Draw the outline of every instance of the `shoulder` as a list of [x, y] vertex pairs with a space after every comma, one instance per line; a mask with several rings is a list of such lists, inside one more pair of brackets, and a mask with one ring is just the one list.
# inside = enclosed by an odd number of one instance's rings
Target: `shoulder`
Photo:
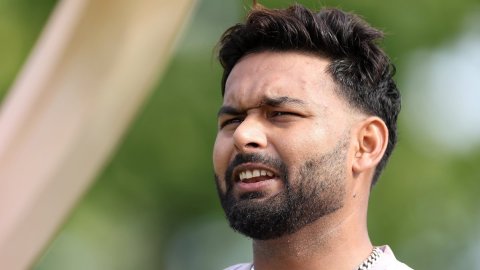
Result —
[[401, 262], [397, 261], [397, 262], [391, 264], [386, 270], [414, 270], [411, 268], [405, 264]]
[[381, 247], [383, 254], [373, 269], [376, 270], [414, 270], [405, 264], [397, 260], [389, 246], [386, 245]]
[[243, 264], [237, 264], [229, 267], [223, 270], [250, 270], [251, 268], [251, 264], [249, 263], [245, 263]]

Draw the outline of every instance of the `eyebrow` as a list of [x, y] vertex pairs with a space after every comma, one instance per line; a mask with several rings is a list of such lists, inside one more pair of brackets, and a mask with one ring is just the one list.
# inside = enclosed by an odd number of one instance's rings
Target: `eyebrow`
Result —
[[[287, 105], [304, 106], [307, 104], [302, 100], [285, 96], [281, 96], [279, 97], [264, 97], [263, 99], [257, 107], [267, 106], [274, 107], [279, 107], [283, 105]], [[241, 115], [245, 113], [231, 106], [222, 106], [219, 110], [217, 114], [217, 117], [227, 114], [228, 115]]]
[[282, 96], [280, 97], [265, 97], [261, 103], [261, 105], [265, 105], [273, 107], [278, 107], [282, 105], [297, 105], [303, 106], [307, 103], [302, 100], [286, 96]]
[[217, 114], [217, 117], [227, 114], [228, 115], [240, 115], [243, 113], [241, 112], [235, 108], [231, 106], [222, 106], [219, 110]]

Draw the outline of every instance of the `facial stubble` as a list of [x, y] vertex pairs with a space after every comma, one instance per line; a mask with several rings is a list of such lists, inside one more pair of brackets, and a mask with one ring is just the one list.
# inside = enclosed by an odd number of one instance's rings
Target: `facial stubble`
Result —
[[[334, 212], [342, 207], [345, 194], [344, 184], [346, 172], [345, 166], [347, 143], [347, 139], [343, 138], [332, 151], [306, 161], [298, 168], [288, 168], [282, 160], [257, 154], [239, 154], [228, 168], [225, 177], [228, 191], [222, 192], [219, 188], [219, 181], [216, 175], [217, 187], [222, 206], [230, 225], [234, 230], [254, 239], [263, 240], [273, 239], [296, 232], [302, 228], [327, 215]], [[258, 192], [245, 193], [239, 198], [235, 198], [233, 191], [234, 182], [232, 178], [233, 167], [246, 162], [258, 162], [275, 169], [279, 174], [279, 178], [284, 184], [284, 190], [270, 197], [264, 198], [265, 194]]]

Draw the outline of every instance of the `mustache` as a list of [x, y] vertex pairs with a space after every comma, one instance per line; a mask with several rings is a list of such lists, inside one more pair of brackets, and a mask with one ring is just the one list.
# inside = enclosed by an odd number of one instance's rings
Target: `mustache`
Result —
[[256, 153], [238, 153], [229, 165], [225, 173], [225, 179], [228, 186], [231, 186], [233, 182], [233, 172], [236, 167], [242, 164], [247, 163], [259, 163], [268, 167], [275, 169], [279, 174], [280, 179], [287, 182], [287, 176], [288, 174], [286, 165], [281, 159], [270, 157], [269, 156]]

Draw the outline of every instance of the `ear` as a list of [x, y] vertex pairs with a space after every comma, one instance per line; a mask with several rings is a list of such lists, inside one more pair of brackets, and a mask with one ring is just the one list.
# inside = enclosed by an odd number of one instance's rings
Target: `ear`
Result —
[[375, 168], [382, 158], [386, 149], [388, 142], [388, 129], [383, 120], [375, 116], [371, 116], [361, 122], [360, 123], [357, 130], [356, 135], [357, 146], [352, 166], [353, 174], [357, 175], [361, 173]]

